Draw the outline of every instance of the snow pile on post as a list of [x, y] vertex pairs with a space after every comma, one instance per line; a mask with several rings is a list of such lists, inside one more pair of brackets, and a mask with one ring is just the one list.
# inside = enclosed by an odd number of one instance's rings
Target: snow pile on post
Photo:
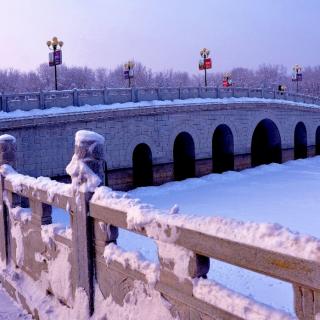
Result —
[[172, 307], [168, 301], [163, 298], [159, 292], [145, 285], [139, 281], [134, 281], [134, 285], [133, 290], [127, 293], [123, 300], [124, 302], [122, 307], [113, 300], [111, 295], [105, 300], [97, 285], [96, 287], [96, 300], [95, 302], [96, 306], [95, 313], [91, 320], [96, 320], [105, 319], [106, 309], [107, 311], [107, 320], [114, 320], [124, 319], [137, 320], [143, 319], [154, 320], [179, 320], [179, 317], [173, 317], [170, 311]]
[[[71, 177], [73, 190], [78, 190], [82, 192], [94, 192], [95, 188], [99, 186], [102, 182], [103, 176], [103, 166], [104, 152], [103, 148], [105, 139], [100, 135], [94, 132], [85, 130], [81, 130], [76, 133], [75, 142], [75, 152], [70, 163], [67, 165], [66, 171]], [[94, 173], [98, 171], [98, 174]]]
[[147, 280], [149, 285], [154, 286], [159, 279], [159, 266], [144, 259], [144, 257], [138, 252], [128, 252], [123, 250], [118, 246], [110, 242], [105, 248], [103, 256], [107, 264], [112, 263], [110, 262], [115, 261], [119, 263], [125, 268], [129, 267], [133, 270], [136, 270], [144, 274]]

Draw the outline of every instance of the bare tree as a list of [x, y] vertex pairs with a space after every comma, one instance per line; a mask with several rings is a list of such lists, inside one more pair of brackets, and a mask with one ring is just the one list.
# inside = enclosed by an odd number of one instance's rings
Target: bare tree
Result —
[[[124, 79], [123, 70], [123, 66], [119, 65], [113, 69], [100, 68], [95, 70], [85, 67], [61, 65], [58, 69], [58, 83], [59, 89], [72, 89], [74, 88], [83, 89], [113, 87], [128, 87], [128, 82]], [[13, 69], [0, 69], [0, 92], [4, 93], [17, 92], [27, 92], [43, 90], [52, 90], [54, 87], [54, 74], [52, 69], [46, 64], [41, 64], [35, 71], [23, 72]], [[280, 83], [287, 86], [289, 90], [295, 90], [295, 87], [291, 80], [291, 75], [284, 66], [278, 65], [262, 64], [256, 70], [240, 67], [234, 68], [230, 71], [234, 86], [243, 87], [259, 87], [276, 89]], [[156, 72], [139, 62], [135, 62], [133, 85], [137, 87], [166, 87], [189, 86], [198, 86], [203, 85], [203, 73], [191, 74], [182, 71], [167, 70]], [[300, 91], [308, 94], [320, 96], [320, 66], [306, 67], [303, 73], [303, 81], [300, 85]], [[222, 86], [223, 72], [210, 72], [208, 75], [208, 82], [209, 86]]]

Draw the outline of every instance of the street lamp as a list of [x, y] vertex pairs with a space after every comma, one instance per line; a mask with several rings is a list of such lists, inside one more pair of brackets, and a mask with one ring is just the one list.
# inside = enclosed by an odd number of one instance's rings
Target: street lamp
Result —
[[210, 57], [209, 59], [210, 52], [208, 49], [204, 48], [200, 51], [201, 59], [199, 63], [199, 70], [204, 70], [205, 72], [205, 85], [207, 88], [207, 69], [211, 69], [212, 67], [212, 63]]
[[128, 62], [124, 64], [124, 78], [127, 79], [128, 79], [128, 83], [129, 89], [131, 86], [131, 80], [134, 76], [134, 71], [133, 69], [135, 65], [134, 61], [130, 61], [130, 59]]
[[224, 73], [223, 80], [223, 87], [228, 87], [232, 86], [233, 83], [231, 78], [231, 74], [229, 73]]
[[50, 50], [52, 50], [53, 51], [49, 53], [49, 66], [54, 66], [55, 74], [55, 90], [57, 90], [57, 65], [61, 64], [62, 62], [62, 54], [61, 49], [64, 43], [62, 42], [64, 41], [59, 41], [57, 37], [53, 37], [52, 40], [47, 41], [47, 45]]
[[292, 79], [293, 82], [296, 82], [296, 91], [298, 94], [299, 88], [298, 84], [301, 80], [302, 82], [302, 67], [300, 65], [296, 64], [293, 68]]

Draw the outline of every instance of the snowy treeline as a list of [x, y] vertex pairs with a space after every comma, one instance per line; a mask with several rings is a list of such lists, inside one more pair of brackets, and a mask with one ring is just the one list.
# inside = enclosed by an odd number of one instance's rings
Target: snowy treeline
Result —
[[[100, 69], [93, 69], [86, 67], [72, 67], [63, 65], [58, 67], [58, 85], [60, 90], [77, 88], [82, 89], [112, 87], [126, 87], [128, 84], [123, 75], [123, 67], [120, 65], [114, 69], [98, 68]], [[51, 90], [54, 86], [54, 70], [46, 64], [41, 64], [37, 70], [28, 72], [23, 72], [13, 69], [0, 70], [0, 92], [4, 93], [17, 92], [29, 92], [43, 90]], [[268, 65], [264, 64], [254, 70], [239, 67], [235, 68], [230, 71], [235, 86], [248, 87], [256, 87], [277, 88], [278, 84], [283, 84], [287, 86], [289, 90], [295, 90], [295, 84], [291, 80], [291, 70], [287, 70], [283, 65]], [[140, 63], [135, 63], [135, 69], [134, 85], [140, 87], [153, 87], [198, 86], [203, 84], [203, 72], [198, 72], [194, 74], [170, 70], [159, 72], [155, 72]], [[303, 82], [299, 84], [302, 92], [314, 95], [320, 95], [320, 66], [306, 67], [303, 71]], [[211, 86], [222, 86], [223, 74], [208, 70], [208, 84]]]

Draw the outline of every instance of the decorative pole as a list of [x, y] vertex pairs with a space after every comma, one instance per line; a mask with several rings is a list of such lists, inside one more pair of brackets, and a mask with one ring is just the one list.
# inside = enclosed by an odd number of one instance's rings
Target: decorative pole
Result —
[[301, 80], [302, 82], [302, 67], [300, 65], [296, 64], [293, 68], [292, 81], [296, 82], [296, 90], [297, 94], [299, 90], [299, 86], [298, 84]]
[[205, 74], [205, 87], [207, 87], [207, 69], [211, 69], [212, 67], [212, 65], [211, 58], [209, 58], [210, 52], [208, 49], [204, 48], [200, 51], [201, 59], [199, 63], [199, 70], [204, 70]]
[[53, 37], [51, 41], [47, 41], [47, 45], [50, 50], [52, 50], [53, 51], [49, 53], [49, 66], [54, 66], [55, 82], [55, 90], [58, 90], [57, 79], [57, 65], [61, 64], [62, 62], [62, 53], [61, 49], [64, 43], [62, 42], [64, 41], [59, 41], [57, 37]]
[[231, 78], [231, 74], [229, 73], [225, 73], [223, 79], [223, 87], [228, 87], [232, 86], [233, 83]]

